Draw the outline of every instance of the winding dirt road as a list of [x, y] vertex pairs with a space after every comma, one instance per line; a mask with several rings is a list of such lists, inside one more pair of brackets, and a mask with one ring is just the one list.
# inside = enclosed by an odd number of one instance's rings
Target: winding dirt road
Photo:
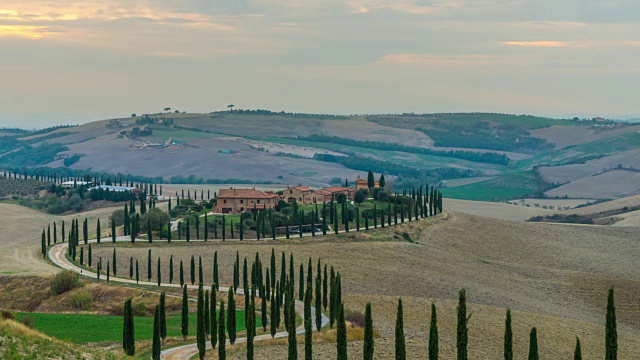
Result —
[[[48, 256], [53, 263], [61, 268], [73, 271], [85, 276], [96, 279], [98, 278], [96, 273], [84, 270], [72, 263], [65, 257], [68, 250], [68, 243], [58, 243], [49, 249]], [[161, 352], [161, 358], [169, 360], [187, 360], [198, 353], [197, 344], [194, 343], [168, 349]], [[157, 286], [157, 282], [137, 281], [131, 279], [121, 278], [111, 276], [110, 281], [136, 285], [137, 284], [144, 285]], [[302, 317], [304, 314], [304, 303], [298, 300], [295, 300], [296, 313]], [[265, 334], [254, 337], [255, 341], [271, 339], [271, 334]], [[116, 242], [126, 242], [130, 241], [130, 237], [126, 236], [121, 236], [116, 238]], [[180, 284], [175, 284], [161, 283], [162, 287], [180, 288]], [[279, 332], [275, 334], [275, 338], [282, 338], [288, 336], [288, 332]], [[304, 325], [300, 325], [296, 330], [296, 334], [305, 334]], [[322, 314], [322, 325], [323, 327], [329, 323], [329, 318]], [[243, 343], [248, 340], [245, 338], [238, 338], [235, 343]], [[221, 286], [219, 291], [228, 292], [230, 288]], [[199, 286], [186, 284], [189, 289], [198, 289]], [[207, 341], [207, 351], [212, 350], [211, 343]], [[238, 289], [237, 293], [244, 294], [244, 289]], [[96, 240], [90, 240], [89, 243], [96, 243]], [[211, 286], [204, 286], [205, 289], [211, 289]], [[101, 276], [100, 280], [105, 280], [105, 276]], [[316, 309], [312, 306], [312, 315]], [[144, 242], [144, 240], [139, 241]]]

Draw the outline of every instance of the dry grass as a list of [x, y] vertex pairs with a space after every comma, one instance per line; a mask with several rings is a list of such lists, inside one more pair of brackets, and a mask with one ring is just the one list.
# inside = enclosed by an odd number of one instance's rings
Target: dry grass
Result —
[[[392, 358], [393, 330], [397, 297], [404, 298], [409, 354], [423, 354], [426, 347], [429, 304], [434, 300], [440, 308], [441, 346], [445, 358], [451, 358], [455, 345], [455, 305], [459, 288], [466, 287], [472, 313], [470, 352], [474, 358], [493, 359], [501, 354], [504, 308], [513, 308], [516, 331], [516, 354], [525, 354], [527, 347], [527, 334], [532, 325], [539, 328], [542, 356], [548, 358], [567, 358], [572, 350], [576, 336], [582, 337], [586, 357], [594, 357], [601, 353], [606, 293], [608, 287], [616, 286], [620, 338], [621, 360], [640, 357], [640, 328], [637, 301], [640, 296], [640, 275], [635, 254], [638, 249], [637, 234], [629, 228], [583, 227], [515, 222], [450, 212], [449, 216], [361, 234], [352, 233], [318, 240], [310, 239], [270, 242], [216, 242], [170, 246], [154, 244], [152, 252], [154, 261], [160, 256], [166, 265], [172, 253], [177, 266], [180, 258], [188, 262], [192, 254], [203, 257], [205, 281], [210, 282], [214, 250], [218, 251], [222, 284], [230, 284], [232, 277], [232, 267], [236, 252], [251, 261], [258, 251], [264, 264], [268, 264], [272, 246], [276, 251], [279, 271], [281, 252], [294, 254], [296, 269], [311, 257], [315, 268], [317, 259], [332, 265], [343, 274], [343, 288], [348, 309], [363, 311], [366, 301], [373, 301], [375, 328], [379, 333], [377, 358]], [[260, 358], [280, 358], [287, 346], [274, 345], [256, 350]], [[128, 245], [118, 251], [140, 258], [142, 267], [146, 263], [147, 249], [141, 245], [133, 247]], [[319, 358], [334, 358], [336, 345], [319, 343], [316, 347]], [[361, 342], [355, 341], [348, 348], [355, 359], [361, 351]], [[104, 245], [94, 252], [108, 258], [112, 254], [110, 246]], [[415, 242], [406, 242], [400, 235], [406, 231]]]

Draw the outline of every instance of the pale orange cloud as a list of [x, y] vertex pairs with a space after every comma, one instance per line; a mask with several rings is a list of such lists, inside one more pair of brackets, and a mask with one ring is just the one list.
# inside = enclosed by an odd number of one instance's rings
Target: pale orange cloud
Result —
[[48, 27], [44, 26], [13, 25], [0, 25], [0, 37], [24, 37], [28, 38], [37, 39], [47, 36], [57, 34], [55, 31], [51, 31]]
[[556, 41], [505, 41], [500, 44], [512, 46], [527, 47], [566, 47], [570, 45], [570, 42]]
[[404, 53], [400, 54], [389, 54], [384, 56], [373, 64], [395, 64], [416, 65], [442, 67], [473, 66], [471, 65], [487, 65], [495, 62], [495, 57], [488, 55], [468, 55], [446, 56], [442, 56], [426, 54], [419, 54]]

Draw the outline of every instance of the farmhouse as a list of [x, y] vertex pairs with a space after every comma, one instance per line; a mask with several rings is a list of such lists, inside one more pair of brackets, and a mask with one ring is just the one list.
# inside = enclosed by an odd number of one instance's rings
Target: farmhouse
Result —
[[105, 191], [120, 192], [126, 192], [130, 191], [134, 193], [137, 197], [142, 190], [138, 188], [134, 187], [124, 186], [104, 185], [100, 185], [87, 189], [90, 190], [88, 191], [101, 189]]
[[284, 200], [290, 203], [296, 202], [302, 204], [311, 204], [315, 203], [315, 199], [314, 192], [311, 188], [303, 186], [296, 186], [294, 187], [290, 187], [286, 188], [283, 192], [283, 196]]
[[354, 195], [356, 191], [356, 189], [348, 187], [328, 187], [330, 188], [319, 189], [314, 192], [314, 199], [318, 202], [328, 202], [332, 200], [336, 196], [341, 193], [347, 197], [347, 200], [353, 200]]
[[274, 209], [280, 199], [280, 195], [269, 191], [265, 192], [252, 189], [240, 189], [230, 188], [228, 189], [221, 189], [217, 195], [217, 200], [215, 208], [215, 213], [230, 214], [238, 214], [244, 211], [251, 211], [255, 208], [263, 208]]
[[67, 181], [60, 184], [63, 188], [68, 189], [81, 186], [87, 186], [91, 185], [91, 182], [81, 181]]
[[[355, 181], [356, 186], [356, 190], [364, 189], [368, 189], [369, 188], [367, 179], [361, 179], [359, 175]], [[379, 180], [374, 180], [374, 188], [379, 188], [380, 186]]]

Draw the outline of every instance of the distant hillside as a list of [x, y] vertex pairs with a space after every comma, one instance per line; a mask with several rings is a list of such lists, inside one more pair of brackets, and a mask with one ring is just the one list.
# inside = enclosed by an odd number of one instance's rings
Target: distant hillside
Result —
[[[463, 189], [452, 191], [456, 197], [488, 200], [537, 195], [565, 196], [590, 198], [592, 190], [586, 178], [621, 167], [630, 171], [640, 168], [640, 125], [621, 123], [554, 119], [524, 115], [468, 113], [343, 116], [286, 113], [263, 110], [236, 110], [206, 114], [168, 113], [99, 121], [75, 127], [47, 129], [33, 133], [12, 129], [4, 130], [0, 140], [0, 166], [4, 168], [35, 167], [65, 168], [69, 171], [90, 171], [113, 174], [129, 174], [178, 182], [265, 182], [322, 186], [365, 175], [368, 170], [389, 175], [398, 189], [427, 182], [434, 185], [443, 180], [484, 177], [484, 181], [470, 183]], [[639, 193], [630, 181], [619, 181], [606, 191], [607, 198]], [[508, 187], [509, 191], [496, 195], [495, 183]], [[529, 181], [510, 184], [508, 179], [525, 177]], [[481, 191], [493, 188], [493, 194]]]

